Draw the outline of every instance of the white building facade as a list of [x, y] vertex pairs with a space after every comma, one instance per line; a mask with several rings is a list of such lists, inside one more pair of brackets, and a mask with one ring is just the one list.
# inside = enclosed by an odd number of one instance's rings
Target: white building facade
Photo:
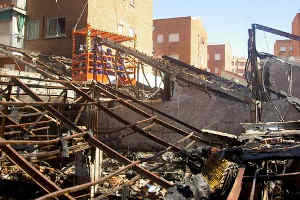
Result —
[[26, 11], [26, 0], [6, 0], [4, 1], [0, 1], [0, 44], [8, 45], [14, 47], [19, 48], [23, 48], [24, 36], [25, 31]]

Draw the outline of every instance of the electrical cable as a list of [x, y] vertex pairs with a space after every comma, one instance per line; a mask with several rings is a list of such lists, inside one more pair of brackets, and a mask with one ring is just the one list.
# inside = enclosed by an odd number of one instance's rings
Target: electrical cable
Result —
[[85, 12], [88, 5], [88, 0], [86, 0], [84, 6], [80, 15], [78, 18], [76, 23], [74, 27], [74, 31], [78, 30], [77, 29], [77, 27], [82, 17]]

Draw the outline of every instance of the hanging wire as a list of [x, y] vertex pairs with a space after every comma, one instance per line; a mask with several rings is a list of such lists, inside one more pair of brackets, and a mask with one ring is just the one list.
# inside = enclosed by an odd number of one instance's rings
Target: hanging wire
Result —
[[86, 0], [83, 8], [79, 17], [78, 18], [76, 23], [74, 27], [74, 31], [78, 30], [77, 29], [78, 24], [79, 24], [81, 19], [83, 16], [83, 15], [85, 12], [87, 8], [88, 4], [88, 0]]
[[266, 34], [266, 32], [263, 32], [264, 34], [265, 41], [268, 52], [270, 52], [270, 48]]

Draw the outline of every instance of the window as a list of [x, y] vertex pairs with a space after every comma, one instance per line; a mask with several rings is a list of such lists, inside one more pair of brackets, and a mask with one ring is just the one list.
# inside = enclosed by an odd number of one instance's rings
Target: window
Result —
[[207, 72], [211, 72], [210, 68], [207, 68]]
[[215, 71], [215, 73], [219, 73], [219, 70], [216, 66]]
[[129, 35], [130, 37], [134, 37], [135, 36], [135, 32], [134, 29], [130, 28], [129, 28], [128, 32], [129, 30]]
[[171, 55], [168, 56], [175, 59], [179, 59], [179, 55], [175, 54]]
[[135, 0], [130, 0], [130, 5], [133, 7], [135, 7]]
[[280, 49], [281, 52], [285, 52], [286, 51], [286, 47], [285, 46], [281, 46]]
[[64, 17], [57, 17], [55, 18], [51, 18], [47, 20], [47, 32], [46, 37], [50, 38], [53, 37], [59, 37], [66, 36], [66, 18]]
[[221, 55], [218, 53], [216, 53], [215, 56], [215, 60], [217, 61], [221, 60]]
[[169, 42], [178, 42], [179, 40], [179, 33], [173, 33], [169, 35]]
[[159, 34], [157, 37], [157, 43], [163, 43], [164, 39], [164, 38], [163, 34]]
[[30, 40], [39, 39], [39, 32], [40, 20], [29, 20], [27, 24], [27, 39]]
[[118, 32], [119, 34], [123, 34], [124, 26], [123, 24], [118, 24]]

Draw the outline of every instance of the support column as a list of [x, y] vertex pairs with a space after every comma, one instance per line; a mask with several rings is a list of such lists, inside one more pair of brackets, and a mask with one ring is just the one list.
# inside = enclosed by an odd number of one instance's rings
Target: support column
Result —
[[[90, 155], [95, 157], [91, 160], [93, 161], [91, 164], [90, 169], [90, 173], [91, 181], [95, 181], [102, 177], [103, 156], [103, 151], [98, 148], [96, 148], [94, 154]], [[92, 115], [91, 120], [92, 120], [90, 124], [91, 124], [94, 136], [98, 138], [100, 137], [99, 133], [100, 115], [99, 108], [93, 105], [91, 107]], [[96, 185], [91, 187], [91, 199], [93, 199], [98, 189], [98, 185]], [[93, 98], [98, 99], [98, 97], [94, 90], [93, 94]]]

